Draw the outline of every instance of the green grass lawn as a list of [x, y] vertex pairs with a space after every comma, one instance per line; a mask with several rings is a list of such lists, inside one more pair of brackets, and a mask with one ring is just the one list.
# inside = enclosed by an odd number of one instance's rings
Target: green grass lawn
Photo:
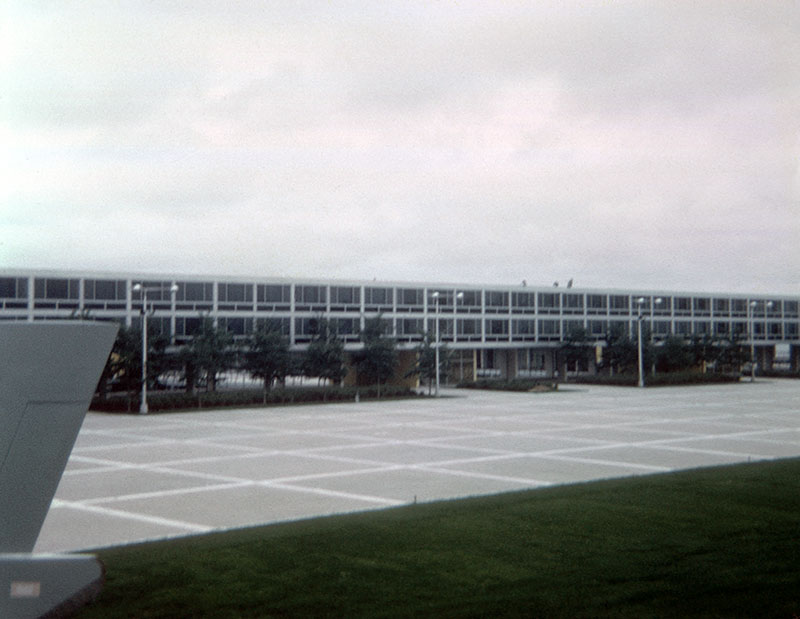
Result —
[[574, 485], [289, 523], [98, 551], [108, 570], [104, 594], [79, 617], [476, 617], [795, 617], [800, 615], [800, 458]]

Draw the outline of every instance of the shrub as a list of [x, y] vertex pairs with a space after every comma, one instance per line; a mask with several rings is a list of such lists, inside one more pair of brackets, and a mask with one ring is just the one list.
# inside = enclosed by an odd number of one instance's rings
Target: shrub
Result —
[[[365, 387], [307, 387], [274, 389], [267, 392], [265, 404], [263, 390], [257, 389], [188, 393], [182, 392], [154, 392], [148, 395], [148, 407], [151, 412], [155, 412], [234, 407], [253, 407], [322, 402], [353, 401], [358, 393], [359, 399], [378, 399], [378, 386]], [[139, 395], [132, 400], [129, 411], [127, 398], [122, 396], [113, 396], [101, 399], [95, 395], [89, 410], [117, 413], [139, 412]], [[417, 397], [416, 393], [405, 386], [383, 385], [380, 389], [380, 398]]]
[[760, 376], [774, 378], [800, 378], [800, 371], [770, 369], [770, 370], [757, 371], [757, 375]]
[[[645, 386], [670, 386], [700, 384], [734, 383], [739, 381], [739, 375], [735, 373], [711, 373], [689, 372], [674, 372], [670, 373], [658, 373], [654, 375], [645, 375]], [[571, 382], [589, 384], [616, 386], [638, 386], [638, 375], [630, 373], [611, 375], [598, 375], [594, 376], [586, 375], [570, 378]]]
[[535, 390], [544, 390], [553, 391], [557, 389], [557, 382], [553, 379], [511, 379], [507, 380], [491, 379], [480, 379], [475, 381], [463, 381], [456, 385], [460, 388], [511, 391], [525, 392]]

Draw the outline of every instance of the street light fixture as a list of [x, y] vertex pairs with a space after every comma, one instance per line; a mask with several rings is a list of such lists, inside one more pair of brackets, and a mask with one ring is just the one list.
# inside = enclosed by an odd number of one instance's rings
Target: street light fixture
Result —
[[[654, 310], [656, 305], [660, 306], [663, 302], [663, 298], [658, 297], [653, 300], [653, 304], [651, 306], [650, 336], [651, 347], [655, 343], [654, 322]], [[656, 361], [655, 354], [652, 354], [653, 351], [651, 351], [652, 357], [652, 375], [655, 376], [656, 372]]]
[[[463, 350], [459, 349], [459, 356], [460, 378], [462, 383], [464, 379], [463, 368]], [[463, 300], [464, 296], [464, 291], [459, 291], [455, 296], [455, 312], [457, 315], [458, 305], [459, 301]], [[454, 341], [457, 341], [457, 336], [458, 328], [457, 317], [454, 317], [453, 332]]]
[[[750, 337], [750, 351], [751, 373], [750, 382], [754, 382], [755, 378], [755, 347], [754, 343], [755, 339], [754, 326], [754, 312], [758, 302], [756, 301], [750, 301], [748, 305], [748, 317]], [[765, 317], [766, 315], [766, 308], [765, 310]]]
[[[748, 305], [748, 312], [750, 336], [750, 350], [751, 374], [750, 383], [755, 381], [756, 362], [755, 359], [755, 344], [754, 321], [754, 313], [758, 303], [757, 301], [751, 301]], [[764, 304], [764, 338], [767, 339], [767, 319], [768, 309], [773, 307], [774, 303], [771, 301], [766, 301]]]
[[138, 292], [142, 292], [142, 315], [143, 319], [142, 328], [142, 382], [139, 414], [147, 414], [149, 411], [147, 400], [147, 350], [148, 346], [147, 337], [147, 293], [151, 292], [167, 290], [173, 295], [178, 291], [178, 287], [176, 283], [169, 287], [159, 286], [146, 287], [140, 283], [133, 284], [132, 290]]
[[642, 341], [642, 322], [643, 318], [642, 311], [642, 307], [645, 301], [644, 297], [641, 297], [636, 300], [637, 308], [637, 336], [638, 368], [638, 387], [643, 388], [644, 386], [643, 358]]
[[439, 301], [440, 293], [436, 291], [431, 295], [434, 300], [435, 306], [435, 362], [436, 366], [435, 373], [435, 396], [439, 398], [440, 384], [440, 363], [439, 340]]

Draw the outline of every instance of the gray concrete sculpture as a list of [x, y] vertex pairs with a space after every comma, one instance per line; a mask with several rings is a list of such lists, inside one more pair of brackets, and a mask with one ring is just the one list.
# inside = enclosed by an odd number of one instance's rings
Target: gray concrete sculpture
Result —
[[92, 555], [33, 555], [32, 551], [60, 480], [97, 383], [112, 346], [118, 328], [116, 324], [84, 321], [0, 323], [0, 618], [55, 616], [99, 592], [103, 577], [103, 565]]

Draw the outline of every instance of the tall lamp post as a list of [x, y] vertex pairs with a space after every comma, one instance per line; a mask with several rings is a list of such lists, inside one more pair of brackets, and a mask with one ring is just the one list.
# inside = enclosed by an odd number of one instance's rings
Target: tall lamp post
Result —
[[642, 311], [642, 307], [645, 301], [644, 297], [641, 297], [636, 300], [637, 308], [637, 341], [638, 363], [638, 387], [643, 388], [644, 386], [643, 358], [642, 339], [642, 322], [643, 318]]
[[757, 302], [755, 301], [750, 301], [748, 305], [748, 317], [750, 337], [750, 351], [751, 373], [750, 382], [754, 382], [755, 378], [755, 350], [754, 341], [755, 337], [753, 316]]
[[439, 301], [440, 293], [436, 291], [431, 295], [434, 300], [435, 306], [435, 366], [436, 364], [435, 373], [435, 396], [439, 398], [440, 382], [440, 363], [439, 340]]
[[[755, 338], [754, 327], [754, 317], [755, 309], [758, 303], [757, 301], [751, 301], [748, 306], [749, 311], [750, 335], [751, 378], [751, 382], [754, 382], [755, 378], [756, 363], [755, 358], [755, 347], [754, 342]], [[773, 301], [765, 301], [764, 306], [764, 339], [767, 340], [768, 336], [767, 330], [768, 310], [774, 306]]]
[[[464, 381], [463, 368], [463, 350], [459, 350], [460, 381]], [[458, 310], [458, 302], [464, 299], [464, 292], [458, 292], [455, 296], [455, 311], [456, 315]], [[453, 332], [454, 341], [457, 341], [457, 325], [458, 327], [457, 316], [455, 316], [454, 315]]]
[[158, 286], [148, 287], [144, 286], [139, 282], [132, 287], [132, 291], [142, 292], [142, 315], [143, 319], [142, 328], [142, 382], [139, 414], [147, 414], [149, 411], [147, 400], [147, 351], [148, 347], [147, 336], [147, 293], [150, 292], [169, 290], [173, 296], [177, 291], [179, 287], [175, 284], [169, 287]]
[[[650, 343], [652, 347], [655, 343], [654, 324], [654, 310], [656, 305], [660, 306], [663, 302], [663, 298], [659, 297], [654, 299], [651, 308], [650, 331]], [[655, 376], [656, 372], [656, 357], [653, 350], [651, 350], [652, 359], [652, 375]]]

